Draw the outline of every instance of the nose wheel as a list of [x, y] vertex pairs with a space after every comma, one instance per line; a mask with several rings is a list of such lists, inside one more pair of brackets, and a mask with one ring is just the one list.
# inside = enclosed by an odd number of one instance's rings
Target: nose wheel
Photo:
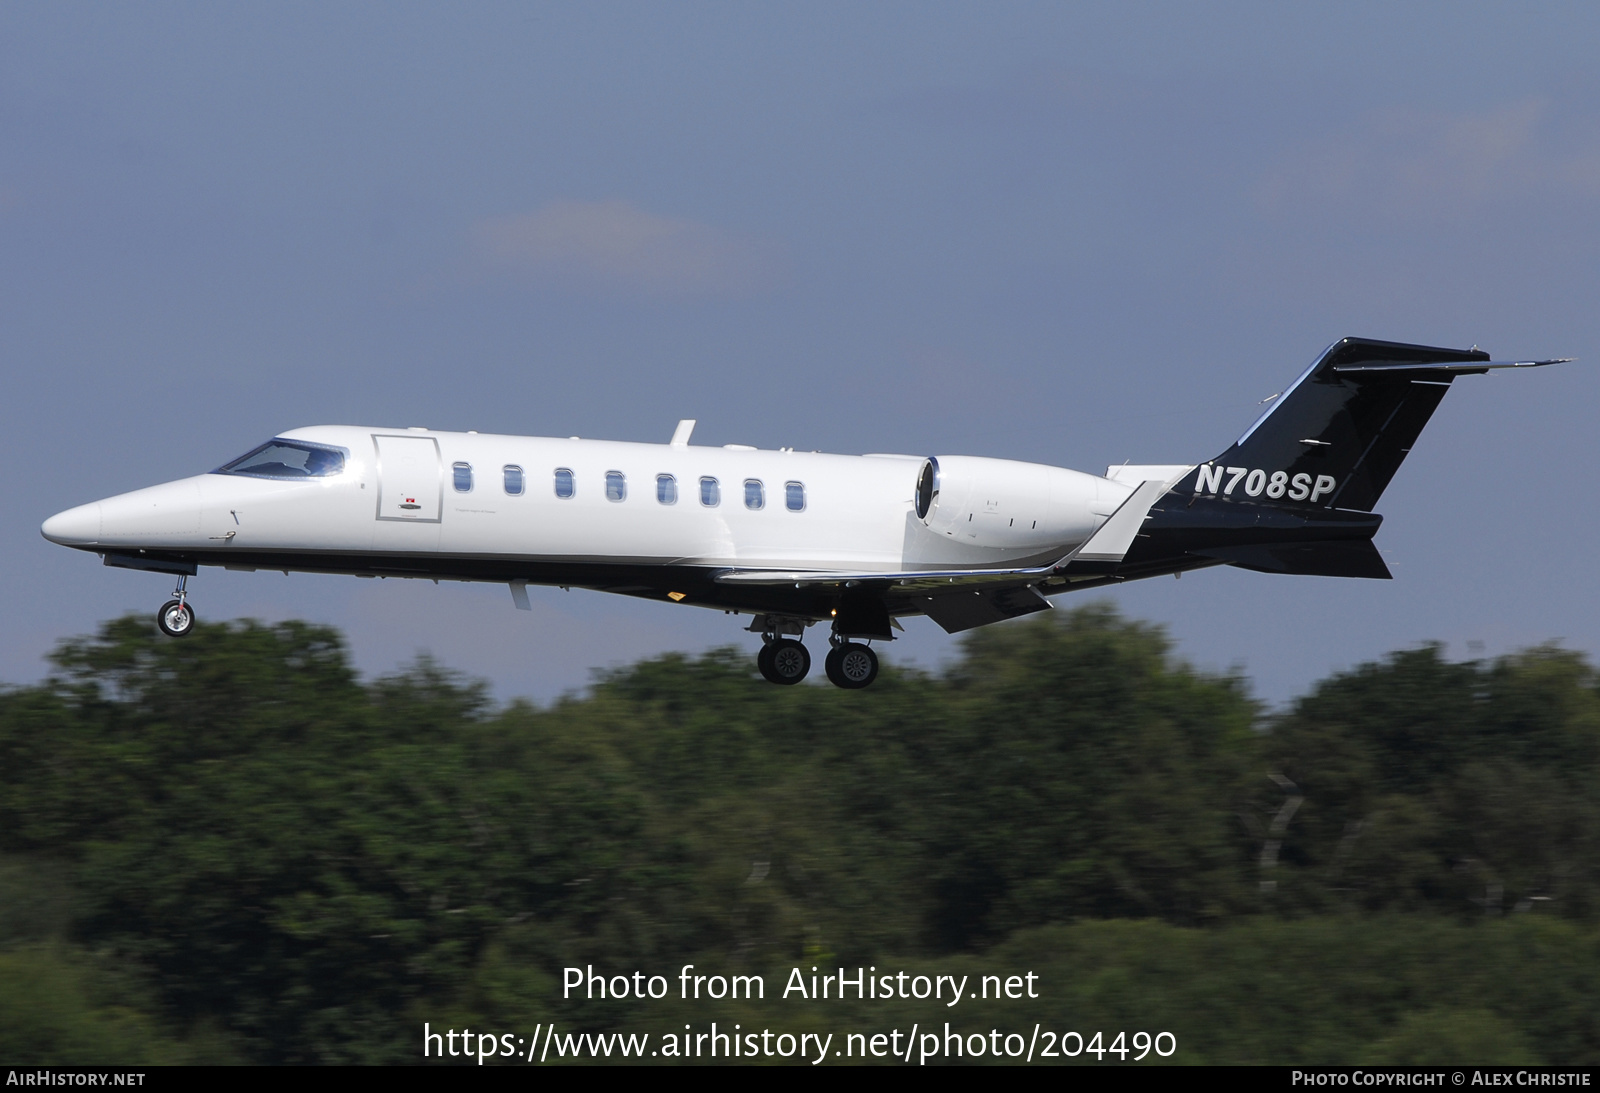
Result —
[[193, 609], [186, 602], [186, 576], [180, 576], [172, 598], [161, 607], [157, 615], [157, 623], [162, 632], [171, 637], [184, 637], [192, 631], [195, 621]]

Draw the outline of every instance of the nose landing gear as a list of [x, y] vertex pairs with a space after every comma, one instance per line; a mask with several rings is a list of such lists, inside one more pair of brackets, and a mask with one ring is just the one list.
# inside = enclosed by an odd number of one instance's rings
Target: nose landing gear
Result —
[[182, 637], [190, 633], [194, 625], [195, 617], [193, 610], [186, 602], [186, 576], [180, 575], [172, 598], [161, 607], [157, 615], [157, 623], [162, 632], [171, 637]]

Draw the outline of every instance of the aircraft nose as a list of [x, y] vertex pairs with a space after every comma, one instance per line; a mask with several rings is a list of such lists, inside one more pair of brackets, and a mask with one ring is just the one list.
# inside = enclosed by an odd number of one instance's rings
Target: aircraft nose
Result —
[[63, 545], [94, 545], [99, 541], [101, 526], [101, 505], [97, 502], [66, 510], [51, 517], [41, 525], [41, 534], [52, 542]]

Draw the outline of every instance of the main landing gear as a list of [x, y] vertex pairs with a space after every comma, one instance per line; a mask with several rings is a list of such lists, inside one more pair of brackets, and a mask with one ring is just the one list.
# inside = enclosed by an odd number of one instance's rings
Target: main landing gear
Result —
[[764, 644], [757, 658], [758, 667], [763, 677], [771, 682], [782, 685], [792, 685], [801, 682], [809, 672], [811, 661], [810, 653], [800, 641], [788, 638], [775, 638]]
[[837, 686], [844, 689], [860, 689], [869, 686], [876, 678], [879, 668], [878, 659], [869, 645], [847, 640], [835, 635], [829, 638], [833, 647], [825, 659], [825, 669], [828, 679]]
[[[806, 621], [770, 616], [759, 616], [749, 629], [762, 633], [763, 645], [757, 657], [757, 666], [763, 678], [780, 685], [794, 685], [805, 679], [811, 667], [811, 655], [799, 639], [782, 635], [803, 633]], [[877, 677], [880, 663], [869, 645], [849, 640], [836, 633], [828, 638], [831, 648], [825, 659], [825, 671], [830, 682], [843, 689], [859, 689], [869, 686]]]
[[186, 576], [180, 575], [173, 593], [174, 598], [170, 600], [161, 607], [157, 615], [157, 623], [162, 632], [171, 637], [184, 637], [192, 631], [195, 621], [193, 609], [188, 605], [186, 598]]

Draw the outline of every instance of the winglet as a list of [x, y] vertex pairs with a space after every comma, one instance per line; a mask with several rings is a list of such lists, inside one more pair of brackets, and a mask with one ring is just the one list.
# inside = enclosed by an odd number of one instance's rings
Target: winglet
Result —
[[1152, 506], [1169, 489], [1169, 483], [1162, 479], [1150, 479], [1140, 484], [1070, 559], [1074, 561], [1107, 562], [1120, 562], [1132, 544]]
[[670, 441], [670, 446], [677, 448], [683, 448], [688, 446], [690, 437], [696, 424], [696, 419], [684, 419], [679, 421]]

